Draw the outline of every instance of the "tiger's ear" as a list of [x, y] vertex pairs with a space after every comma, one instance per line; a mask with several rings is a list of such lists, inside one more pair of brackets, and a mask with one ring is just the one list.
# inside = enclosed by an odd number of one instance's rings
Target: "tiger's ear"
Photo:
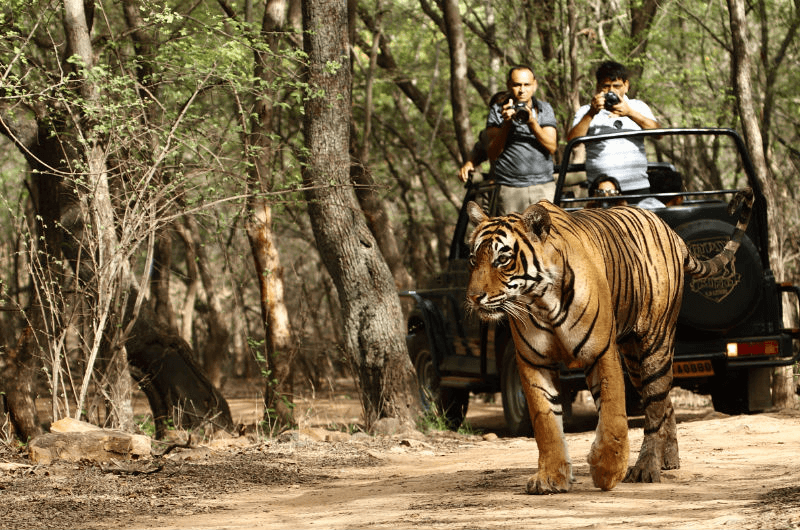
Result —
[[523, 223], [529, 233], [537, 238], [543, 243], [549, 235], [551, 226], [551, 220], [548, 211], [542, 206], [538, 204], [534, 204], [527, 208], [522, 215]]
[[488, 217], [479, 205], [473, 201], [470, 201], [467, 205], [467, 211], [469, 219], [477, 226], [482, 222], [488, 219]]

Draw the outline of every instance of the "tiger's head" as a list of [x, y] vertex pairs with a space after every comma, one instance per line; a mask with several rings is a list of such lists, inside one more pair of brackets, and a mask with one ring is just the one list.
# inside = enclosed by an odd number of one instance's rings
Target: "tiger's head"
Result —
[[530, 304], [543, 295], [554, 282], [543, 259], [545, 254], [544, 245], [550, 235], [551, 221], [547, 209], [537, 203], [528, 207], [524, 213], [489, 218], [477, 203], [471, 202], [466, 206], [470, 220], [477, 225], [470, 238], [470, 276], [467, 291], [467, 307], [484, 320], [499, 320], [505, 315], [521, 317], [530, 311]]

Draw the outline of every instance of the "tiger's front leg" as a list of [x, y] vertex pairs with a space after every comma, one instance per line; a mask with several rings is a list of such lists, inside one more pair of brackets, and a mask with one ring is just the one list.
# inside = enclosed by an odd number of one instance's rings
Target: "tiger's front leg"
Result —
[[627, 417], [625, 406], [625, 394], [624, 377], [616, 348], [609, 348], [602, 356], [591, 364], [587, 376], [587, 384], [594, 398], [599, 416], [595, 439], [587, 459], [594, 485], [605, 491], [612, 490], [625, 476], [628, 464], [629, 452]]
[[537, 473], [530, 478], [527, 484], [527, 493], [532, 494], [548, 494], [568, 492], [571, 486], [572, 476], [572, 468], [563, 431], [560, 399], [554, 380], [557, 372], [534, 366], [517, 354], [517, 364], [533, 427], [539, 454]]

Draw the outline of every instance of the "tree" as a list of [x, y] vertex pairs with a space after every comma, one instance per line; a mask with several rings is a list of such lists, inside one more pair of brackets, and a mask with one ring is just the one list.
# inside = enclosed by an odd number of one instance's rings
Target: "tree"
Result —
[[[269, 424], [271, 430], [276, 431], [295, 424], [292, 407], [293, 391], [291, 364], [295, 348], [287, 310], [284, 300], [284, 281], [279, 252], [272, 229], [272, 206], [266, 194], [272, 190], [274, 160], [276, 156], [274, 110], [271, 99], [265, 94], [255, 99], [253, 111], [250, 115], [248, 133], [245, 137], [245, 152], [250, 154], [250, 163], [247, 176], [248, 188], [247, 234], [250, 244], [260, 291], [260, 308], [266, 335], [265, 348], [266, 375], [265, 380], [265, 419]], [[254, 73], [258, 83], [256, 90], [267, 90], [275, 63], [279, 58], [278, 48], [284, 28], [288, 6], [287, 0], [270, 0], [265, 3], [260, 33], [264, 48], [254, 45]]]
[[[770, 173], [764, 148], [765, 137], [761, 130], [754, 103], [755, 97], [751, 79], [752, 64], [750, 54], [745, 5], [742, 0], [728, 0], [728, 4], [732, 42], [731, 57], [732, 66], [731, 71], [734, 89], [745, 140], [752, 159], [758, 181], [763, 190], [766, 204], [761, 205], [766, 211], [772, 229], [770, 233], [770, 261], [777, 270], [773, 271], [778, 279], [784, 278], [783, 260], [779, 250], [780, 246], [775, 212], [779, 211], [780, 199], [776, 180]], [[773, 405], [782, 408], [795, 408], [797, 400], [792, 367], [776, 369], [773, 375]]]
[[[159, 217], [171, 188], [150, 188], [155, 168], [145, 163], [143, 173], [132, 170], [139, 150], [108, 124], [120, 119], [122, 131], [140, 117], [115, 114], [108, 104], [109, 92], [90, 36], [94, 11], [85, 11], [82, 1], [63, 0], [63, 26], [67, 45], [60, 71], [64, 73], [59, 82], [42, 86], [27, 86], [51, 78], [45, 68], [59, 57], [57, 47], [36, 39], [29, 41], [42, 46], [29, 54], [41, 53], [41, 61], [15, 63], [18, 68], [29, 68], [31, 77], [5, 89], [23, 96], [3, 104], [1, 132], [11, 140], [31, 167], [37, 222], [29, 239], [31, 277], [40, 305], [29, 305], [28, 312], [42, 312], [29, 318], [34, 339], [19, 340], [19, 344], [36, 350], [20, 357], [40, 361], [43, 352], [53, 398], [53, 421], [64, 415], [83, 416], [89, 407], [89, 388], [95, 388], [111, 424], [132, 430], [131, 373], [148, 396], [159, 435], [164, 433], [168, 420], [183, 426], [198, 426], [211, 422], [220, 428], [233, 428], [227, 402], [198, 369], [191, 355], [191, 347], [157, 321], [155, 314], [143, 303], [147, 274], [140, 283], [130, 270], [130, 263], [145, 241], [153, 248], [152, 234], [165, 224]], [[85, 353], [83, 374], [70, 375], [63, 346], [74, 333], [79, 333], [81, 348]], [[129, 163], [127, 174], [111, 172], [108, 162], [112, 158], [118, 167]], [[169, 150], [164, 146], [153, 154], [156, 169]], [[59, 67], [55, 67], [52, 79], [59, 80]], [[128, 81], [124, 76], [116, 80], [121, 87]], [[134, 199], [127, 201], [123, 198], [128, 191]], [[17, 423], [39, 423], [29, 418]], [[73, 397], [67, 395], [71, 388], [77, 389]], [[141, 150], [152, 150], [152, 143]]]
[[[350, 149], [353, 160], [351, 167], [351, 178], [356, 187], [356, 196], [363, 211], [369, 227], [393, 275], [397, 289], [410, 289], [413, 285], [413, 281], [403, 261], [403, 257], [390, 219], [390, 215], [378, 191], [378, 186], [370, 172], [370, 160], [373, 120], [373, 88], [377, 65], [378, 48], [382, 33], [380, 15], [376, 22], [377, 28], [373, 33], [368, 66], [365, 73], [363, 114], [363, 132], [360, 146], [357, 134], [358, 126], [354, 114], [351, 114], [352, 132], [350, 136]], [[350, 34], [354, 33], [355, 11], [353, 1], [348, 6], [348, 16], [350, 27]], [[353, 54], [354, 60], [358, 58], [358, 54]], [[380, 12], [380, 1], [378, 7]]]
[[307, 154], [304, 158], [303, 178], [307, 189], [308, 209], [318, 250], [336, 286], [343, 315], [346, 353], [358, 378], [367, 427], [386, 415], [411, 424], [421, 410], [413, 370], [405, 344], [399, 300], [388, 268], [356, 204], [349, 178], [350, 163], [348, 145], [350, 106], [350, 73], [347, 34], [347, 10], [345, 0], [303, 0], [304, 49], [308, 56], [307, 84], [319, 95], [307, 102], [303, 127]]
[[473, 143], [473, 138], [469, 123], [468, 105], [466, 99], [467, 77], [467, 61], [466, 46], [462, 26], [461, 17], [457, 0], [443, 0], [443, 6], [445, 27], [450, 53], [450, 82], [454, 127], [458, 140], [462, 161], [466, 160]]

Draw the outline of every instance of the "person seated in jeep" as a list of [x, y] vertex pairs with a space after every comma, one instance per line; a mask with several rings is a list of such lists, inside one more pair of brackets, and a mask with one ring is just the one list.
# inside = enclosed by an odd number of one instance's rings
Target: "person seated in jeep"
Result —
[[589, 184], [588, 195], [591, 197], [597, 197], [599, 200], [589, 201], [586, 205], [587, 208], [607, 208], [615, 206], [627, 205], [627, 201], [623, 199], [615, 200], [608, 200], [603, 198], [610, 197], [618, 197], [621, 193], [621, 188], [619, 182], [616, 178], [605, 175], [601, 175]]
[[[649, 176], [651, 192], [655, 194], [662, 193], [678, 193], [683, 191], [683, 175], [678, 171], [671, 169], [658, 169], [651, 172]], [[683, 195], [674, 195], [676, 196], [663, 198], [661, 200], [666, 207], [681, 205], [683, 202]]]

